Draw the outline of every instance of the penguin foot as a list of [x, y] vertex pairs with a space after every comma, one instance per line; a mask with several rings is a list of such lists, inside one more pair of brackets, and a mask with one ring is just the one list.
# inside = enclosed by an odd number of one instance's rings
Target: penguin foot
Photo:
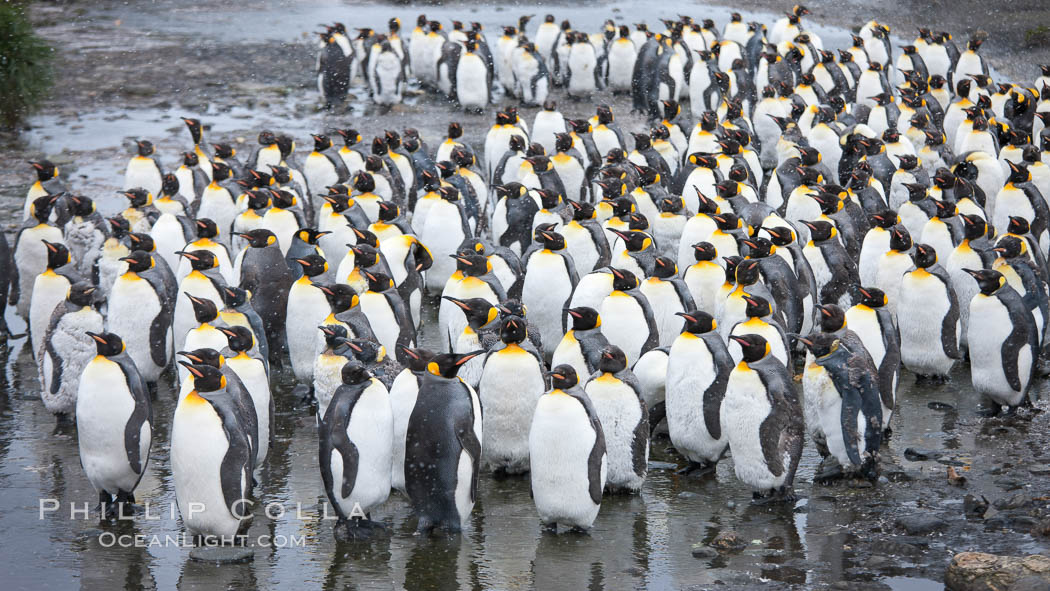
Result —
[[796, 502], [796, 496], [792, 486], [786, 485], [776, 490], [772, 497], [776, 502], [791, 503]]
[[676, 471], [676, 474], [686, 476], [702, 477], [715, 472], [717, 468], [717, 462], [690, 462], [687, 466]]
[[823, 485], [827, 485], [836, 480], [840, 479], [845, 475], [842, 467], [835, 458], [831, 456], [827, 456], [822, 462], [817, 472], [814, 477], [814, 483]]
[[882, 436], [882, 443], [887, 444], [890, 439], [892, 434], [892, 430], [890, 427], [886, 427], [883, 431]]
[[947, 375], [938, 375], [916, 374], [916, 384], [932, 385], [933, 386], [946, 384], [950, 381], [950, 377]]
[[557, 534], [558, 528], [556, 521], [551, 523], [543, 524], [543, 533]]
[[571, 533], [579, 535], [589, 535], [589, 530], [579, 526], [574, 526], [567, 530]]
[[1002, 406], [995, 402], [988, 399], [985, 403], [978, 406], [975, 411], [976, 415], [983, 418], [990, 418], [998, 416], [1002, 411]]

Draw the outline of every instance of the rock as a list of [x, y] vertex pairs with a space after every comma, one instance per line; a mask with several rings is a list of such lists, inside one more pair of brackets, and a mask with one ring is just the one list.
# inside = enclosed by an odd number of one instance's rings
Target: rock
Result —
[[888, 556], [875, 555], [868, 558], [863, 564], [866, 569], [879, 570], [892, 565], [896, 566], [898, 561]]
[[1050, 519], [1044, 519], [1034, 526], [1031, 532], [1033, 536], [1037, 536], [1050, 537]]
[[1038, 476], [1045, 476], [1050, 475], [1050, 467], [1046, 467], [1042, 466], [1038, 467], [1034, 466], [1029, 468], [1029, 472], [1033, 475]]
[[940, 518], [931, 515], [923, 514], [915, 514], [899, 517], [896, 522], [896, 525], [904, 530], [910, 535], [925, 535], [942, 529], [946, 527], [946, 523]]
[[190, 559], [202, 562], [210, 562], [218, 564], [243, 563], [252, 561], [255, 553], [251, 547], [239, 546], [202, 546], [193, 548], [189, 553]]
[[870, 552], [874, 554], [879, 554], [893, 556], [917, 556], [923, 552], [918, 546], [912, 544], [891, 539], [886, 540], [881, 540], [873, 542], [870, 546]]
[[983, 496], [979, 499], [973, 495], [968, 494], [964, 497], [963, 504], [963, 510], [965, 515], [969, 518], [983, 518], [989, 507], [989, 501]]
[[677, 495], [678, 497], [683, 499], [692, 498], [699, 496], [697, 493], [689, 491], [683, 491]]
[[943, 452], [918, 448], [914, 448], [908, 447], [904, 452], [904, 458], [913, 461], [922, 461], [936, 459], [942, 456]]
[[927, 406], [929, 409], [937, 411], [950, 411], [955, 410], [955, 406], [949, 403], [938, 401], [932, 401], [927, 404]]
[[1008, 591], [1050, 591], [1050, 582], [1037, 576], [1026, 576], [1011, 584]]
[[716, 537], [710, 544], [710, 546], [720, 551], [739, 551], [747, 546], [747, 541], [742, 538], [737, 532], [729, 530], [719, 533]]
[[696, 543], [692, 545], [692, 555], [697, 558], [706, 559], [714, 558], [718, 556], [718, 551], [702, 543]]
[[667, 462], [655, 461], [648, 461], [648, 470], [673, 470], [677, 469], [677, 464]]
[[1009, 517], [1011, 527], [1016, 531], [1024, 533], [1032, 531], [1040, 522], [1034, 517], [1027, 515], [1014, 515]]
[[[1039, 555], [1020, 557], [1003, 556], [974, 552], [963, 552], [954, 556], [945, 574], [945, 587], [951, 591], [997, 591], [1018, 589], [1014, 585], [1022, 582], [1027, 586], [1020, 589], [1047, 589], [1045, 585], [1050, 584], [1050, 557]], [[1031, 586], [1041, 582], [1044, 586]]]
[[1017, 493], [1008, 497], [997, 499], [994, 503], [995, 508], [1001, 510], [1006, 510], [1022, 508], [1029, 504], [1031, 500], [1030, 497], [1023, 493]]

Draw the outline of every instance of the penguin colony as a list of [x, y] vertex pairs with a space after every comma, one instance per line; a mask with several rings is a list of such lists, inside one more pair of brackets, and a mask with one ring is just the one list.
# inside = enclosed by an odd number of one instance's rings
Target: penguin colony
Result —
[[[11, 304], [28, 323], [46, 409], [76, 419], [82, 464], [108, 513], [125, 509], [150, 458], [154, 420], [171, 420], [170, 461], [179, 507], [199, 502], [206, 510], [182, 513], [187, 530], [201, 536], [241, 533], [251, 521], [238, 506], [263, 475], [275, 415], [269, 376], [280, 366], [295, 374], [298, 395], [317, 404], [318, 458], [326, 493], [339, 517], [337, 536], [363, 537], [379, 526], [368, 516], [394, 489], [408, 496], [421, 529], [459, 530], [473, 508], [481, 470], [527, 476], [539, 516], [546, 526], [588, 529], [608, 493], [638, 493], [645, 479], [651, 434], [664, 430], [692, 473], [710, 473], [727, 456], [757, 502], [788, 499], [806, 436], [824, 457], [817, 480], [876, 478], [903, 368], [924, 379], [941, 380], [968, 358], [972, 383], [994, 414], [1026, 406], [1048, 323], [1047, 270], [1050, 172], [1050, 65], [1033, 86], [993, 81], [976, 37], [960, 53], [949, 34], [922, 29], [914, 43], [894, 52], [887, 27], [871, 21], [835, 54], [802, 21], [808, 10], [798, 5], [770, 29], [734, 16], [719, 32], [711, 21], [666, 21], [664, 33], [609, 25], [593, 36], [547, 17], [529, 40], [524, 17], [490, 48], [478, 27], [448, 31], [422, 15], [407, 40], [395, 18], [387, 36], [364, 29], [351, 41], [341, 24], [322, 33], [320, 88], [335, 103], [360, 73], [377, 102], [399, 102], [407, 72], [467, 108], [485, 108], [496, 85], [523, 102], [544, 104], [530, 128], [513, 106], [499, 110], [482, 146], [465, 145], [458, 122], [432, 147], [413, 129], [383, 132], [368, 142], [352, 127], [312, 136], [313, 149], [300, 160], [292, 137], [265, 130], [245, 157], [227, 143], [206, 144], [200, 120], [184, 119], [192, 140], [176, 171], [164, 170], [150, 141], [138, 141], [125, 175], [126, 210], [103, 220], [90, 198], [66, 191], [53, 164], [39, 161], [9, 265]], [[603, 89], [631, 94], [634, 108], [652, 117], [652, 128], [626, 135], [605, 104], [591, 118], [567, 119], [548, 98], [552, 88], [585, 98]], [[180, 387], [173, 417], [153, 417], [149, 384], [173, 375]], [[417, 347], [424, 296], [438, 302], [439, 351]]]

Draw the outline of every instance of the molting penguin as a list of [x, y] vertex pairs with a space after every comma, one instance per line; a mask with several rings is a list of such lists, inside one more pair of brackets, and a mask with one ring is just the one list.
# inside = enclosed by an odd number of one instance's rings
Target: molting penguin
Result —
[[597, 370], [586, 383], [584, 388], [601, 423], [607, 446], [607, 470], [606, 489], [612, 492], [638, 493], [645, 479], [649, 453], [649, 435], [650, 427], [647, 407], [642, 397], [641, 387], [636, 376], [627, 366], [627, 359], [623, 351], [614, 345], [609, 345], [603, 349]]
[[419, 383], [417, 399], [408, 421], [405, 445], [405, 488], [418, 519], [417, 531], [427, 533], [436, 527], [457, 533], [471, 512], [477, 495], [480, 456], [482, 452], [482, 421], [480, 401], [473, 389], [455, 376], [462, 365], [483, 352], [477, 351], [466, 354], [444, 354], [436, 356], [427, 365], [427, 372]]
[[65, 415], [75, 410], [81, 373], [93, 357], [96, 349], [94, 341], [88, 336], [88, 332], [99, 333], [103, 328], [103, 318], [94, 308], [96, 288], [89, 283], [81, 281], [72, 285], [64, 302], [59, 304], [52, 313], [37, 360], [37, 365], [41, 382], [41, 397], [46, 409], [53, 414]]
[[548, 528], [556, 530], [558, 524], [584, 530], [590, 528], [599, 511], [608, 470], [605, 440], [601, 422], [588, 396], [579, 386], [576, 371], [567, 365], [559, 365], [551, 372], [552, 390], [541, 396], [536, 405], [529, 432], [529, 453], [531, 462], [530, 489], [542, 523]]
[[383, 503], [389, 495], [391, 455], [393, 436], [393, 420], [388, 392], [381, 382], [371, 376], [361, 363], [349, 362], [341, 368], [342, 385], [337, 388], [324, 416], [319, 421], [319, 462], [326, 495], [334, 507], [338, 520], [335, 529], [337, 538], [347, 537], [356, 538], [376, 524], [370, 518], [371, 509]]
[[545, 370], [542, 355], [527, 339], [527, 327], [524, 319], [516, 316], [508, 316], [503, 319], [499, 332], [500, 344], [491, 347], [485, 359], [478, 390], [484, 411], [485, 433], [485, 444], [482, 451], [482, 466], [498, 473], [515, 474], [523, 473], [529, 469], [529, 449], [528, 434], [524, 427], [531, 418], [537, 401], [546, 389]]
[[151, 450], [153, 414], [149, 392], [132, 359], [126, 354], [124, 345], [119, 336], [111, 333], [86, 333], [98, 354], [86, 366], [79, 378], [76, 399], [76, 415], [79, 456], [87, 477], [99, 495], [100, 508], [109, 516], [114, 508], [117, 515], [126, 515], [121, 504], [135, 502], [134, 491], [146, 469]]

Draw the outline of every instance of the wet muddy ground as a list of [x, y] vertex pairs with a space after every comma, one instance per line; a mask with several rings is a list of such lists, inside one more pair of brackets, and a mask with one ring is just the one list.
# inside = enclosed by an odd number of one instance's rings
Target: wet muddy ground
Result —
[[[755, 507], [725, 461], [715, 476], [697, 480], [674, 475], [675, 457], [666, 439], [655, 439], [649, 479], [639, 497], [607, 497], [591, 535], [543, 535], [524, 480], [483, 478], [475, 512], [462, 536], [415, 537], [406, 499], [395, 494], [376, 516], [388, 525], [392, 535], [369, 543], [337, 544], [324, 517], [314, 416], [293, 399], [291, 372], [273, 376], [277, 410], [277, 442], [264, 469], [250, 536], [303, 537], [301, 547], [256, 547], [252, 563], [216, 566], [188, 560], [188, 548], [162, 542], [182, 529], [167, 507], [175, 500], [166, 450], [175, 393], [170, 385], [161, 385], [155, 402], [156, 432], [150, 465], [136, 496], [154, 506], [151, 517], [110, 524], [69, 511], [96, 500], [79, 464], [75, 431], [57, 426], [39, 401], [37, 377], [23, 338], [0, 350], [0, 557], [3, 588], [274, 588], [280, 586], [380, 589], [617, 589], [748, 588], [939, 589], [950, 555], [966, 549], [1008, 554], [1047, 552], [1050, 539], [1031, 534], [1050, 511], [1050, 412], [1026, 413], [1014, 420], [981, 420], [966, 366], [958, 367], [948, 385], [918, 385], [905, 373], [891, 439], [883, 451], [883, 478], [871, 489], [812, 484], [818, 457], [808, 445], [796, 483], [797, 504], [784, 507]], [[13, 230], [30, 177], [26, 159], [47, 156], [57, 163], [74, 189], [97, 200], [104, 214], [123, 207], [117, 196], [131, 137], [154, 141], [165, 165], [173, 167], [190, 142], [179, 116], [198, 116], [209, 126], [208, 139], [250, 143], [262, 127], [289, 132], [306, 146], [309, 132], [350, 124], [367, 137], [384, 129], [415, 127], [434, 146], [452, 119], [463, 121], [468, 140], [479, 143], [493, 116], [463, 114], [427, 95], [417, 95], [387, 113], [372, 108], [360, 88], [347, 113], [320, 112], [313, 74], [313, 32], [322, 21], [381, 28], [391, 14], [410, 24], [418, 11], [401, 7], [320, 0], [293, 3], [263, 0], [246, 9], [212, 0], [38, 5], [33, 18], [59, 50], [54, 94], [19, 139], [5, 138], [0, 150], [0, 223]], [[490, 33], [523, 11], [569, 17], [579, 28], [594, 29], [607, 17], [626, 24], [684, 13], [725, 22], [731, 9], [721, 3], [665, 7], [638, 0], [584, 8], [449, 3], [424, 10], [431, 18], [480, 20]], [[963, 33], [971, 20], [937, 2], [847, 3], [811, 2], [816, 28], [829, 46], [847, 43], [847, 29], [874, 16], [893, 25], [921, 22]], [[999, 72], [1032, 76], [1041, 51], [1009, 44], [993, 35], [986, 45]], [[771, 22], [784, 6], [763, 0], [732, 3], [752, 11], [744, 16]], [[626, 100], [603, 95], [628, 131], [645, 123], [629, 114]], [[705, 546], [725, 532], [735, 532], [743, 549], [714, 553]], [[559, 100], [566, 115], [590, 115], [595, 103]], [[115, 535], [140, 536], [142, 547], [106, 547]], [[39, 517], [40, 499], [57, 499], [61, 509]], [[963, 487], [948, 483], [949, 467], [966, 477]], [[968, 512], [967, 495], [991, 504]], [[1046, 410], [1047, 383], [1039, 382], [1040, 409]], [[13, 330], [23, 325], [9, 313]]]

